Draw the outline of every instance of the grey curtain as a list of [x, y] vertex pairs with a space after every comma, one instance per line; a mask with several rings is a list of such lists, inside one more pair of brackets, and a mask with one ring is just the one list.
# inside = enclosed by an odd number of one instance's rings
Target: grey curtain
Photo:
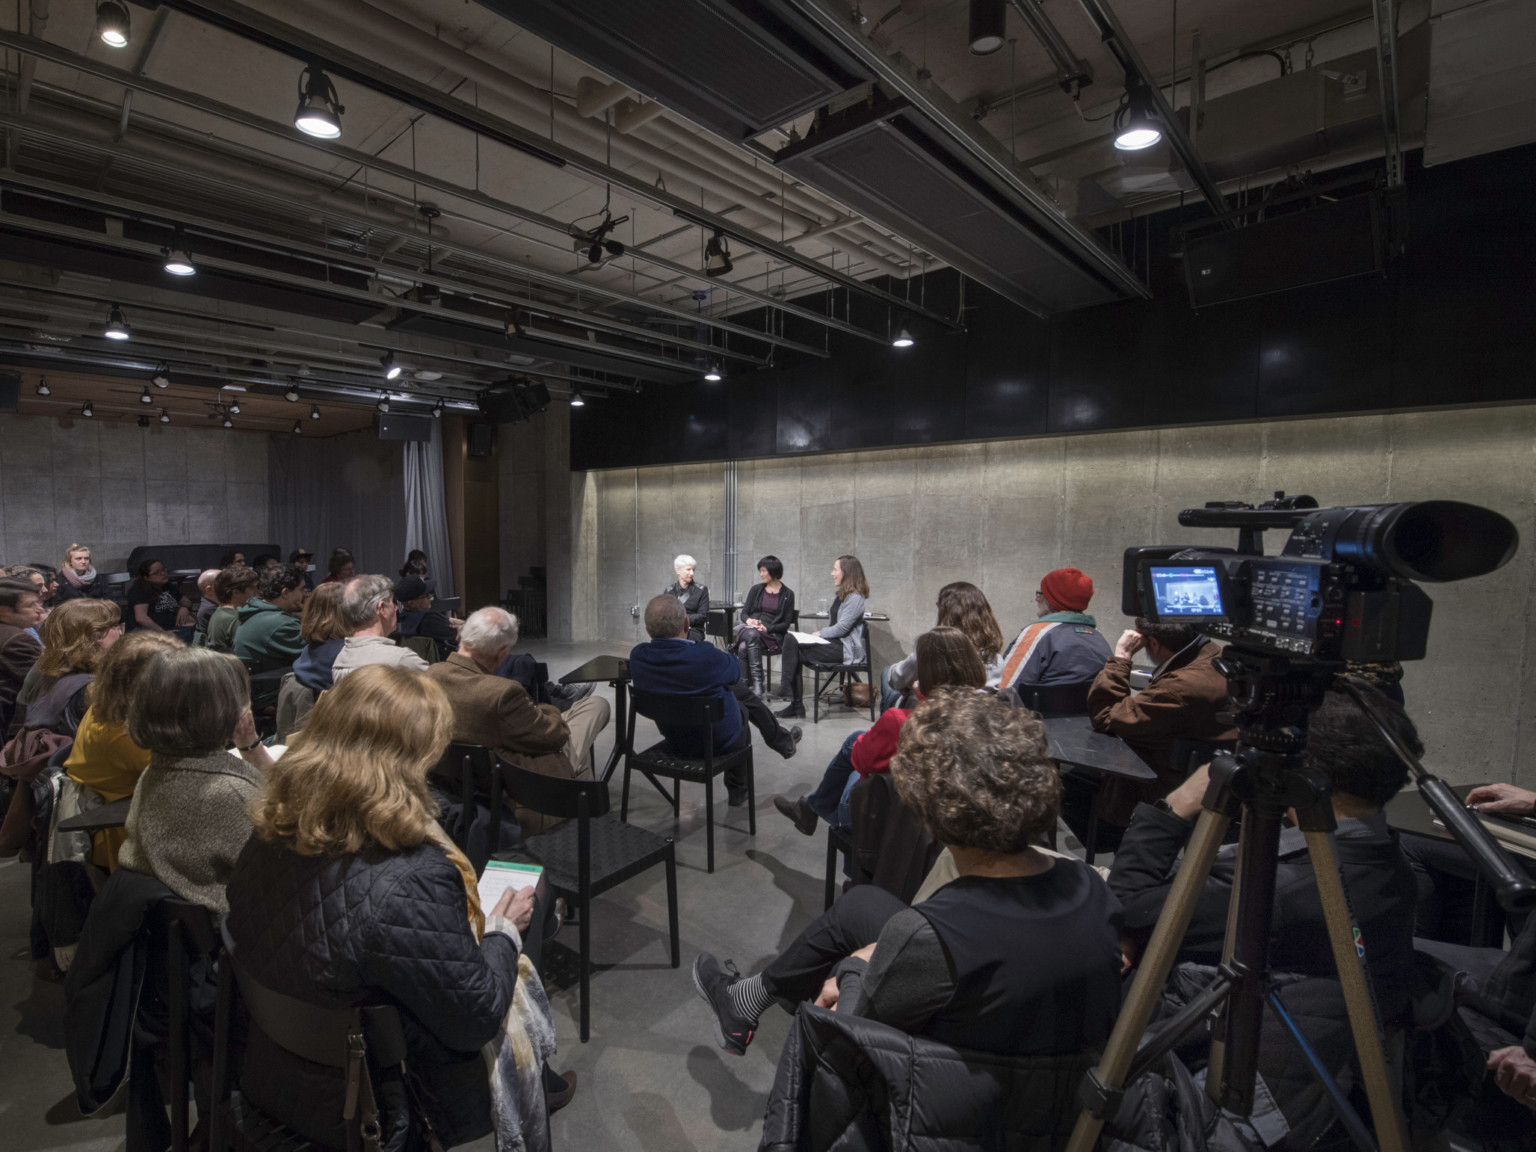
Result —
[[[284, 556], [301, 545], [314, 552], [318, 580], [325, 578], [328, 555], [338, 545], [353, 552], [358, 573], [382, 573], [396, 579], [409, 548], [404, 498], [404, 457], [400, 442], [380, 442], [372, 428], [323, 439], [274, 433], [269, 439], [268, 499], [270, 537], [280, 543]], [[425, 544], [436, 570], [440, 556]], [[446, 543], [440, 552], [443, 560], [447, 557]]]
[[433, 419], [431, 439], [425, 443], [407, 442], [403, 445], [404, 499], [407, 550], [418, 548], [427, 553], [429, 568], [440, 596], [452, 596], [454, 587], [446, 513], [441, 422]]

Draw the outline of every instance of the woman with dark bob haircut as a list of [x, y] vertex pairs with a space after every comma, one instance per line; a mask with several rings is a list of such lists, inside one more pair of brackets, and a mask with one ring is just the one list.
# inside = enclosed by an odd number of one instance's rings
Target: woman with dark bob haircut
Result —
[[[1031, 845], [1055, 823], [1061, 790], [1040, 719], [993, 696], [967, 688], [938, 691], [917, 708], [904, 726], [891, 773], [898, 794], [953, 856], [959, 875], [912, 908], [873, 884], [852, 888], [758, 975], [745, 978], [706, 952], [694, 961], [694, 984], [713, 1012], [717, 1041], [727, 1051], [742, 1054], [753, 1037], [760, 1016], [771, 1003], [811, 1000], [962, 1049], [1011, 1056], [1048, 1056], [1078, 1053], [1100, 1046], [1110, 1034], [1120, 1003], [1119, 905], [1097, 873], [1079, 860], [1045, 854]], [[839, 1002], [839, 976], [857, 990], [851, 1006]]]
[[746, 593], [733, 644], [742, 668], [742, 679], [759, 698], [765, 697], [764, 654], [780, 652], [784, 635], [788, 632], [795, 617], [795, 593], [782, 582], [784, 568], [781, 559], [771, 554], [761, 558], [756, 566], [760, 581]]

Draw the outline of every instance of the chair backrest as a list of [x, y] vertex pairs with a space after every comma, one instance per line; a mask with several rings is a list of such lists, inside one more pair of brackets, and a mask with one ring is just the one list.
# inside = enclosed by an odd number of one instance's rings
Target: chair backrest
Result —
[[673, 728], [702, 728], [705, 759], [711, 766], [715, 754], [713, 725], [725, 717], [726, 698], [723, 694], [710, 696], [662, 694], [632, 688], [631, 695], [632, 706], [626, 737], [628, 747], [633, 748], [635, 722], [638, 715], [645, 715], [660, 727], [664, 725]]
[[1044, 716], [1067, 716], [1088, 715], [1087, 696], [1093, 680], [1076, 683], [1045, 685], [1015, 685], [1014, 688], [1024, 706]]
[[601, 780], [579, 780], [542, 774], [504, 761], [501, 769], [509, 774], [510, 788], [521, 806], [544, 815], [562, 819], [601, 816], [611, 810], [607, 783]]

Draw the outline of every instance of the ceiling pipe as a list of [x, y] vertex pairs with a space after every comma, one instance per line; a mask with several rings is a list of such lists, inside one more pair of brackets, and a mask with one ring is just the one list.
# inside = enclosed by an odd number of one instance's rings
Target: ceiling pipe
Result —
[[[286, 11], [290, 19], [304, 27], [321, 29], [327, 38], [337, 43], [354, 40], [359, 31], [378, 42], [368, 51], [369, 58], [397, 60], [406, 68], [423, 58], [506, 99], [536, 125], [548, 126], [552, 115], [562, 140], [580, 142], [593, 154], [603, 154], [611, 144], [616, 162], [621, 157], [649, 165], [669, 180], [687, 182], [752, 211], [766, 227], [777, 229], [780, 224], [778, 197], [781, 190], [774, 173], [761, 173], [750, 164], [722, 155], [707, 158], [706, 167], [681, 161], [672, 149], [653, 145], [628, 135], [666, 111], [653, 100], [628, 113], [622, 108], [614, 124], [623, 138], [610, 140], [575, 109], [557, 101], [552, 106], [548, 92], [485, 60], [450, 45], [410, 23], [361, 0], [330, 0], [323, 6], [303, 0], [277, 0], [266, 7]], [[784, 222], [800, 228], [817, 227], [827, 208], [815, 202], [796, 207], [786, 204]], [[887, 275], [905, 278], [907, 271], [885, 258], [856, 244], [840, 249]], [[668, 130], [669, 144], [675, 146], [692, 135], [662, 120], [656, 130]], [[889, 248], [893, 242], [871, 230], [871, 238]], [[729, 167], [732, 179], [724, 180], [717, 171]], [[810, 200], [789, 190], [790, 201]], [[773, 203], [763, 203], [764, 195], [776, 197]]]
[[[23, 56], [20, 63], [17, 93], [17, 111], [24, 116], [28, 109], [37, 63], [36, 56]], [[49, 0], [31, 0], [29, 15], [29, 35], [41, 39], [49, 19]]]
[[1404, 174], [1401, 145], [1400, 104], [1397, 68], [1396, 6], [1393, 0], [1371, 0], [1375, 27], [1378, 73], [1380, 80], [1380, 101], [1388, 188], [1397, 188], [1403, 186]]
[[1059, 31], [1042, 9], [1039, 0], [1010, 0], [1012, 6], [1045, 51], [1057, 73], [1054, 84], [1075, 98], [1084, 86], [1092, 83], [1092, 73], [1086, 63], [1078, 59]]
[[[1079, 0], [1079, 4], [1094, 26], [1101, 39], [1129, 79], [1133, 77], [1140, 82], [1162, 132], [1201, 192], [1213, 214], [1220, 216], [1228, 211], [1228, 205], [1216, 181], [1196, 151], [1179, 119], [1163, 94], [1156, 77], [1147, 66], [1106, 0]], [[1236, 220], [1226, 219], [1224, 227], [1237, 228]]]

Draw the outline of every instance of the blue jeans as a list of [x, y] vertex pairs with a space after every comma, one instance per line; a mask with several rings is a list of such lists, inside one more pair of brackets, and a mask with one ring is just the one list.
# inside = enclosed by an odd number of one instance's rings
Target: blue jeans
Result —
[[851, 762], [851, 754], [854, 744], [863, 732], [852, 733], [828, 765], [816, 790], [805, 798], [807, 804], [822, 819], [838, 827], [848, 827], [846, 797], [851, 785], [857, 778]]

